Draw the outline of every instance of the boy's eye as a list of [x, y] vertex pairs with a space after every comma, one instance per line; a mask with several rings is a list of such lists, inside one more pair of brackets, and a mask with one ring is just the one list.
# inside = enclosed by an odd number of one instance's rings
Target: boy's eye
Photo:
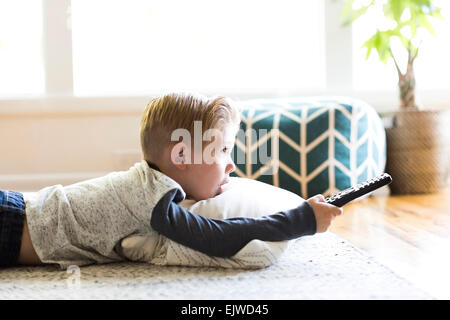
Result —
[[231, 153], [232, 149], [232, 147], [228, 146], [227, 146], [223, 148], [222, 151], [223, 153], [227, 154]]

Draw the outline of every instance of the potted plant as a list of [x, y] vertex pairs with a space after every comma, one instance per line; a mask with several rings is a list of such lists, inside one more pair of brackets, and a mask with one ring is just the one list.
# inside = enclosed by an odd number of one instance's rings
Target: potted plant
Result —
[[[398, 75], [399, 105], [399, 111], [393, 115], [392, 127], [386, 128], [387, 150], [387, 160], [386, 169], [392, 176], [391, 192], [395, 194], [420, 193], [437, 192], [447, 184], [450, 168], [450, 109], [436, 110], [430, 110], [422, 107], [417, 101], [415, 92], [416, 82], [414, 71], [414, 64], [419, 54], [419, 48], [425, 33], [435, 35], [431, 21], [434, 18], [442, 18], [439, 8], [430, 0], [388, 0], [382, 1], [372, 0], [358, 6], [355, 0], [347, 0], [341, 18], [344, 25], [349, 25], [363, 17], [371, 10], [378, 10], [389, 23], [381, 26], [374, 25], [374, 34], [362, 45], [367, 49], [366, 60], [374, 50], [378, 53], [379, 60], [385, 63], [392, 59]], [[404, 52], [395, 51], [393, 44], [394, 40], [401, 44], [397, 47]], [[407, 56], [403, 64], [399, 58], [399, 52]]]

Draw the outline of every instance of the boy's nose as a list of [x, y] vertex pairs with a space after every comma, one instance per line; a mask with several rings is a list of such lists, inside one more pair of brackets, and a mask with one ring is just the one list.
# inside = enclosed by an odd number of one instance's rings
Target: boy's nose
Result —
[[231, 162], [227, 164], [225, 173], [228, 174], [229, 174], [235, 171], [236, 168], [234, 163], [232, 160]]

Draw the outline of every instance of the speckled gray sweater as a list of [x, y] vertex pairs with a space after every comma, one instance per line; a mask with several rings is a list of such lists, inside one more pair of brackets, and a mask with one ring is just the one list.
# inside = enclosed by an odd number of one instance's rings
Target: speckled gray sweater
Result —
[[150, 221], [152, 212], [156, 204], [168, 191], [177, 188], [184, 199], [185, 195], [178, 183], [160, 172], [149, 167], [146, 161], [137, 163], [127, 171], [110, 173], [106, 176], [63, 187], [59, 185], [47, 187], [37, 192], [25, 194], [26, 213], [28, 225], [32, 242], [38, 256], [45, 263], [57, 263], [63, 268], [73, 265], [80, 266], [95, 263], [104, 263], [125, 260], [119, 253], [116, 246], [124, 238], [133, 234], [146, 234], [153, 235], [158, 242], [159, 234], [151, 228]]
[[259, 218], [251, 218], [239, 217], [220, 220], [207, 218], [191, 213], [178, 204], [187, 196], [179, 184], [159, 171], [156, 167], [150, 167], [147, 162], [141, 161], [125, 172], [115, 172], [103, 177], [82, 182], [65, 187], [58, 185], [42, 189], [36, 193], [25, 195], [26, 213], [32, 244], [43, 263], [57, 263], [63, 268], [73, 265], [80, 266], [95, 263], [104, 263], [125, 260], [125, 256], [121, 254], [121, 240], [133, 234], [145, 234], [154, 247], [167, 238], [183, 245], [211, 256], [230, 257], [234, 255], [253, 239], [265, 241], [278, 241], [289, 240], [305, 235], [310, 235], [316, 233], [316, 222], [313, 210], [306, 201], [295, 208]]

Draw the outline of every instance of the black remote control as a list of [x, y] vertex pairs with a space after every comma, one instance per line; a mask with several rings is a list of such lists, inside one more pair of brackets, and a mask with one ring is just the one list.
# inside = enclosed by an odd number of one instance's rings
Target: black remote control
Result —
[[392, 182], [392, 178], [388, 173], [383, 173], [369, 180], [346, 189], [332, 196], [325, 199], [327, 203], [340, 207], [351, 201], [375, 190]]

